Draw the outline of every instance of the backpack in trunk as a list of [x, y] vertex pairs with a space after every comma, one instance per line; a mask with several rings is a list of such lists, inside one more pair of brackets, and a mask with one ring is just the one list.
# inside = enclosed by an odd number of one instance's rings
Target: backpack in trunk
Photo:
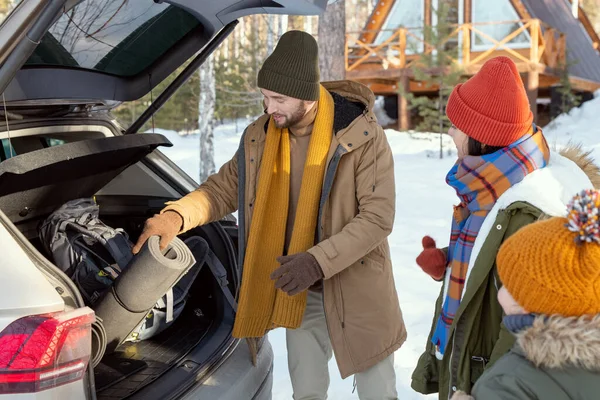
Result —
[[[41, 241], [56, 265], [75, 282], [85, 301], [92, 308], [97, 301], [113, 284], [122, 271], [126, 269], [133, 256], [132, 245], [125, 231], [107, 226], [99, 218], [99, 207], [91, 197], [69, 201], [51, 214], [42, 224], [39, 231]], [[180, 314], [185, 305], [189, 289], [204, 263], [201, 258], [178, 282], [171, 290], [158, 300], [154, 308], [149, 312], [144, 321], [130, 336], [127, 340], [144, 340], [156, 335], [171, 325]]]

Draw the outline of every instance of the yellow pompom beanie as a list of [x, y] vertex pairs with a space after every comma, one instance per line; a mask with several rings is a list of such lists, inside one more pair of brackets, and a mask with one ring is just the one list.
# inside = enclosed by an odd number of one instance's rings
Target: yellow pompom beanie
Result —
[[513, 297], [527, 312], [550, 315], [575, 316], [600, 314], [600, 192], [593, 190], [586, 190], [575, 196], [568, 206], [569, 212], [567, 218], [557, 217], [527, 225], [508, 238], [500, 248], [497, 258], [497, 268], [502, 283]]

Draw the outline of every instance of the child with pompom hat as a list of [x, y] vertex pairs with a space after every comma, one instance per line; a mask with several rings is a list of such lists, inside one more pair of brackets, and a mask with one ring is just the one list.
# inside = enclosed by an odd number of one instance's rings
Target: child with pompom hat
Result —
[[600, 191], [588, 190], [575, 196], [569, 206], [567, 218], [556, 217], [530, 224], [517, 232], [502, 245], [497, 258], [498, 272], [503, 285], [498, 294], [498, 299], [505, 312], [504, 325], [516, 336], [516, 343], [511, 351], [502, 358], [478, 380], [470, 396], [458, 391], [451, 400], [478, 399], [492, 400], [513, 399], [592, 400], [600, 397]]

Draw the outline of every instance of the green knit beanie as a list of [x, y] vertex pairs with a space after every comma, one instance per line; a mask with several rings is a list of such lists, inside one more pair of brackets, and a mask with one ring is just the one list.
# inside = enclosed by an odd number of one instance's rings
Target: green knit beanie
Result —
[[265, 61], [258, 74], [258, 87], [284, 95], [298, 99], [310, 101], [318, 101], [320, 94], [320, 75], [318, 63], [318, 46], [314, 37], [305, 32], [294, 30], [283, 34], [273, 52]]

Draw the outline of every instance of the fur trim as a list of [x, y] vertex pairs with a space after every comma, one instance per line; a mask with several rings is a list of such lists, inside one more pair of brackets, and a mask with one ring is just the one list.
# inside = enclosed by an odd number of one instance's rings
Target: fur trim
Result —
[[548, 317], [544, 316], [538, 316], [531, 327], [517, 333], [517, 343], [523, 351], [525, 357], [537, 367], [552, 368], [578, 367], [591, 371], [600, 371], [600, 314], [592, 318], [584, 316], [567, 318], [559, 316]]
[[600, 167], [596, 165], [593, 157], [591, 156], [592, 150], [585, 151], [580, 144], [569, 143], [567, 146], [560, 150], [559, 154], [574, 162], [589, 178], [595, 189], [600, 189]]
[[475, 400], [475, 398], [462, 391], [458, 391], [456, 392], [455, 392], [451, 399], [452, 400]]
[[[558, 151], [560, 155], [575, 163], [585, 174], [591, 182], [593, 188], [600, 189], [600, 167], [595, 163], [595, 159], [591, 155], [593, 150], [583, 151], [582, 145], [569, 142], [566, 146]], [[553, 217], [551, 215], [543, 212], [540, 216], [538, 220], [545, 220]]]

